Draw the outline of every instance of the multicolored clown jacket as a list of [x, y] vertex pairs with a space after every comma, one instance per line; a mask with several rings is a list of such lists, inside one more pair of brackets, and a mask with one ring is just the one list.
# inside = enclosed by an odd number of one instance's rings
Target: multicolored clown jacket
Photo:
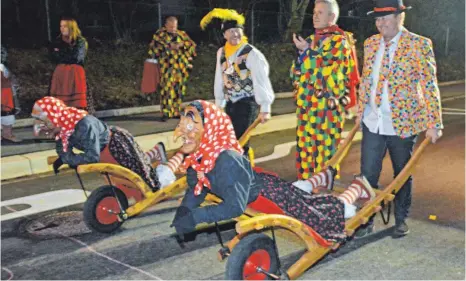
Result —
[[[443, 129], [442, 110], [440, 99], [440, 92], [438, 87], [436, 61], [431, 39], [412, 33], [404, 27], [390, 68], [390, 72], [388, 77], [389, 103], [392, 114], [393, 126], [397, 136], [405, 138], [418, 134], [428, 129]], [[380, 46], [381, 35], [377, 34], [367, 39], [364, 43], [364, 58], [361, 82], [359, 90], [359, 117], [364, 121], [363, 117], [364, 109], [370, 106], [370, 99], [371, 89], [374, 83], [371, 77], [373, 67], [377, 52]]]
[[[174, 33], [168, 32], [164, 26], [153, 35], [153, 42], [148, 52], [151, 58], [157, 59], [160, 66], [161, 74], [160, 87], [161, 103], [163, 114], [168, 117], [175, 117], [180, 115], [180, 107], [182, 102], [182, 98], [185, 94], [187, 81], [189, 76], [189, 71], [192, 67], [191, 63], [192, 58], [196, 56], [196, 44], [184, 31], [178, 30]], [[171, 48], [172, 43], [181, 45], [179, 49]]]
[[[296, 165], [299, 179], [307, 179], [320, 170], [336, 151], [340, 141], [344, 123], [345, 108], [354, 105], [356, 101], [356, 85], [359, 79], [356, 66], [355, 54], [351, 34], [343, 31], [336, 26], [318, 31], [306, 39], [311, 46], [301, 54], [293, 63], [290, 76], [296, 89], [295, 94], [297, 109], [297, 160]], [[317, 35], [314, 45], [311, 44]]]

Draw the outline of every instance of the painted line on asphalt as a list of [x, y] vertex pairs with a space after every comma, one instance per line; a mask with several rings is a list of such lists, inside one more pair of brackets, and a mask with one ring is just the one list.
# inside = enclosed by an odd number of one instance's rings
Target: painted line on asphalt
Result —
[[93, 248], [91, 246], [80, 240], [75, 238], [62, 235], [63, 236], [68, 239], [85, 247], [91, 252], [92, 252], [108, 260], [124, 266], [128, 268], [132, 269], [148, 276], [153, 279], [160, 280], [164, 280], [159, 277], [151, 274], [148, 272], [136, 267], [130, 265], [115, 259], [111, 257], [99, 252]]
[[456, 111], [465, 112], [466, 110], [466, 109], [456, 108], [451, 108], [443, 107], [442, 110], [445, 111]]
[[[156, 112], [160, 112], [160, 105], [153, 105], [149, 106], [131, 107], [127, 108], [115, 109], [96, 111], [94, 115], [99, 118], [114, 117], [121, 116], [125, 116], [139, 114]], [[32, 118], [23, 118], [17, 120], [13, 126], [13, 128], [25, 127], [32, 126], [34, 119]], [[275, 93], [275, 98], [280, 99], [293, 98], [294, 94], [291, 92], [282, 92], [280, 93]], [[461, 84], [465, 83], [465, 80], [459, 80], [455, 81], [450, 81], [438, 83], [439, 87], [455, 85]], [[186, 101], [181, 104], [184, 106], [190, 103], [192, 101]], [[210, 99], [206, 101], [209, 101], [215, 103], [216, 100]], [[446, 101], [452, 98], [445, 98], [447, 99], [442, 99], [442, 101]]]
[[466, 96], [464, 95], [457, 95], [459, 96], [454, 96], [446, 98], [441, 99], [442, 102], [445, 102], [458, 99], [464, 99]]
[[[296, 145], [296, 141], [292, 141], [294, 142], [290, 142], [282, 144], [276, 145], [272, 154], [262, 157], [255, 159], [255, 163], [260, 163], [268, 161], [274, 160], [285, 157], [289, 154], [292, 148]], [[361, 132], [357, 132], [352, 142], [357, 141], [362, 139], [362, 134]], [[342, 139], [343, 139], [347, 136], [349, 132], [346, 131], [342, 133]]]
[[254, 162], [256, 163], [260, 163], [277, 159], [282, 158], [286, 156], [290, 153], [291, 148], [295, 146], [296, 144], [296, 140], [295, 141], [286, 143], [282, 144], [276, 145], [275, 144], [273, 153], [269, 155], [255, 159]]
[[[74, 189], [64, 189], [60, 190], [36, 194], [0, 202], [0, 206], [8, 209], [13, 210], [12, 206], [19, 205], [26, 205], [30, 206], [29, 208], [3, 215], [1, 215], [1, 221], [4, 221], [36, 214], [39, 213], [73, 205], [85, 202], [86, 198], [82, 190]], [[91, 192], [85, 192], [89, 195]]]
[[14, 275], [12, 271], [5, 267], [2, 267], [2, 270], [6, 271], [9, 275], [8, 279], [5, 279], [8, 281], [13, 279]]
[[[86, 198], [82, 190], [74, 189], [63, 189], [61, 190], [53, 191], [26, 196], [0, 202], [0, 207], [4, 207], [13, 210], [12, 206], [19, 205], [28, 205], [29, 208], [19, 211], [15, 211], [9, 214], [1, 215], [0, 220], [5, 221], [18, 218], [25, 217], [32, 215], [78, 204], [86, 202]], [[273, 153], [259, 158], [255, 159], [255, 163], [261, 163], [278, 159], [288, 156], [292, 148], [296, 145], [295, 141], [291, 142], [275, 145]], [[362, 136], [361, 132], [357, 132], [353, 140], [354, 141], [360, 140]], [[347, 136], [348, 132], [344, 131], [342, 134], [343, 139]], [[91, 192], [85, 192], [89, 195]]]
[[466, 112], [442, 112], [442, 115], [466, 115]]
[[[164, 280], [159, 277], [149, 273], [139, 268], [125, 263], [115, 259], [96, 250], [92, 247], [84, 242], [78, 239], [71, 237], [65, 235], [60, 232], [53, 230], [51, 231], [54, 231], [59, 235], [74, 242], [83, 246], [88, 250], [91, 252], [108, 260], [124, 266], [130, 269], [132, 269], [141, 273], [153, 279], [158, 280]], [[19, 212], [13, 208], [6, 206], [6, 208], [14, 212]], [[38, 222], [38, 227], [40, 224], [40, 227], [46, 227], [42, 223]]]

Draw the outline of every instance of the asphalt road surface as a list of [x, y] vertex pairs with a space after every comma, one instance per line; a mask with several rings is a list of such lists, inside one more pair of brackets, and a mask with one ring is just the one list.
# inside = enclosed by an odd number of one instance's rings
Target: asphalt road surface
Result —
[[[141, 280], [158, 279], [224, 279], [225, 262], [219, 262], [216, 257], [217, 251], [220, 247], [213, 229], [198, 232], [193, 240], [180, 245], [175, 239], [174, 229], [169, 227], [179, 198], [174, 198], [152, 207], [140, 215], [125, 222], [120, 230], [112, 234], [101, 234], [89, 231], [82, 221], [82, 203], [75, 204], [19, 218], [6, 220], [8, 215], [30, 207], [25, 204], [18, 203], [4, 207], [6, 202], [48, 192], [69, 191], [79, 191], [80, 187], [73, 173], [69, 170], [56, 176], [49, 174], [2, 183], [1, 280], [14, 279], [137, 279]], [[465, 131], [464, 96], [457, 98], [451, 98], [443, 102], [445, 127], [444, 136], [438, 143], [427, 148], [414, 175], [414, 190], [412, 211], [408, 223], [412, 232], [402, 239], [395, 239], [391, 236], [393, 221], [385, 227], [377, 215], [375, 233], [364, 238], [350, 241], [311, 267], [299, 279], [352, 279], [356, 280], [419, 279], [424, 280], [465, 279]], [[293, 129], [254, 137], [252, 143], [258, 158], [271, 154], [275, 145], [294, 141]], [[275, 172], [287, 180], [295, 180], [294, 159], [294, 147], [286, 156], [257, 165]], [[281, 234], [277, 238], [283, 267], [291, 265], [303, 252], [303, 245]], [[355, 144], [343, 163], [341, 182], [347, 183], [353, 174], [359, 173], [359, 145]], [[103, 180], [95, 174], [87, 174], [82, 177], [86, 187], [90, 191], [103, 184]], [[390, 161], [387, 155], [380, 183], [386, 186], [393, 178]], [[49, 197], [40, 200], [33, 197], [34, 204], [42, 206], [48, 203], [58, 205], [63, 199]], [[227, 240], [234, 236], [234, 223], [222, 226], [222, 239]], [[73, 193], [73, 199], [79, 200], [77, 193]]]

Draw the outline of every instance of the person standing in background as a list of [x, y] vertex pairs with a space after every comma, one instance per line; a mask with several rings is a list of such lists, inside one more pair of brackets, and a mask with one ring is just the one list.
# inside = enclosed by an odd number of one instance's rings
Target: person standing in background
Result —
[[7, 50], [2, 45], [1, 50], [1, 62], [0, 66], [1, 76], [1, 139], [16, 143], [23, 141], [13, 134], [13, 126], [16, 120], [15, 115], [19, 113], [20, 111], [18, 92], [19, 87], [14, 75], [12, 74], [6, 66], [7, 60]]
[[[351, 33], [343, 31], [336, 23], [339, 16], [339, 7], [336, 0], [317, 0], [314, 7], [313, 22], [315, 30], [314, 34], [305, 39], [300, 36], [293, 35], [293, 42], [298, 50], [299, 56], [293, 63], [291, 69], [291, 78], [296, 89], [295, 93], [297, 108], [297, 136], [296, 159], [297, 176], [299, 180], [305, 180], [320, 172], [327, 162], [336, 152], [341, 139], [345, 118], [345, 109], [356, 104], [356, 86], [359, 81], [359, 75], [356, 66], [356, 55], [354, 49], [354, 44]], [[336, 171], [331, 168], [326, 170], [328, 181], [332, 180], [338, 172], [340, 167], [336, 166]]]
[[51, 45], [50, 53], [52, 61], [57, 64], [52, 77], [49, 95], [60, 99], [68, 106], [86, 110], [88, 107], [86, 74], [84, 68], [84, 63], [87, 55], [88, 45], [86, 39], [82, 36], [76, 20], [70, 17], [63, 17], [60, 23], [60, 34]]
[[191, 62], [196, 55], [196, 44], [184, 31], [178, 30], [178, 21], [176, 17], [171, 16], [166, 19], [165, 26], [156, 31], [150, 44], [148, 53], [151, 58], [157, 60], [160, 67], [161, 76], [160, 83], [161, 106], [162, 116], [162, 121], [166, 121], [169, 118], [180, 118], [182, 100], [186, 92], [186, 83], [189, 77], [189, 71], [193, 68]]
[[[222, 9], [216, 8], [207, 14], [201, 21], [201, 28], [204, 29], [214, 18], [218, 18], [222, 20], [222, 31], [226, 41], [225, 46], [221, 47], [217, 52], [217, 60], [214, 85], [214, 93], [216, 105], [221, 108], [225, 108], [225, 111], [231, 119], [237, 140], [239, 139], [258, 116], [263, 123], [271, 119], [271, 106], [275, 98], [274, 92], [272, 86], [269, 76], [269, 65], [264, 55], [256, 48], [248, 43], [247, 37], [243, 33], [245, 18], [234, 10]], [[244, 154], [248, 156], [249, 146], [249, 142], [244, 147]]]

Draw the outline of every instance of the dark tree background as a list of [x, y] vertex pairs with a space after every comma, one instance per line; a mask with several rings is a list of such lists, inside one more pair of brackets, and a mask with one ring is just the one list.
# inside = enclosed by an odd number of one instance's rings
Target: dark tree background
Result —
[[[208, 32], [202, 32], [199, 27], [199, 21], [207, 12], [216, 7], [235, 9], [247, 17], [246, 32], [249, 36], [254, 36], [254, 41], [275, 42], [290, 42], [292, 32], [299, 32], [305, 35], [312, 33], [312, 20], [313, 0], [153, 0], [1, 0], [2, 24], [2, 44], [25, 48], [32, 48], [44, 46], [48, 40], [47, 7], [49, 12], [50, 30], [52, 38], [58, 35], [59, 18], [63, 15], [75, 15], [85, 36], [96, 41], [112, 41], [119, 44], [129, 44], [135, 42], [147, 42], [152, 32], [159, 27], [159, 11], [163, 21], [166, 16], [174, 15], [179, 18], [181, 28], [187, 30], [196, 41], [222, 40], [218, 32], [211, 28]], [[415, 6], [408, 14], [406, 25], [410, 30], [427, 36], [433, 39], [439, 54], [445, 54], [445, 46], [452, 50], [458, 49], [464, 51], [465, 32], [464, 27], [464, 0], [406, 0], [404, 4]], [[341, 10], [339, 24], [344, 28], [354, 32], [360, 42], [375, 32], [373, 20], [364, 15], [373, 7], [373, 0], [339, 0]], [[449, 35], [447, 44], [447, 31]]]
[[[235, 9], [246, 16], [245, 32], [251, 42], [261, 50], [267, 58], [271, 69], [270, 75], [275, 92], [291, 91], [289, 68], [295, 55], [295, 49], [290, 36], [294, 31], [306, 37], [313, 32], [312, 19], [314, 0], [31, 0], [1, 0], [1, 44], [7, 47], [9, 54], [8, 68], [19, 77], [21, 88], [22, 117], [28, 116], [35, 100], [48, 94], [48, 86], [55, 66], [47, 56], [49, 33], [52, 40], [59, 35], [59, 20], [62, 15], [74, 15], [89, 44], [89, 50], [85, 65], [87, 78], [97, 106], [97, 110], [145, 105], [159, 102], [155, 98], [149, 101], [140, 92], [143, 62], [147, 55], [147, 49], [153, 33], [168, 15], [178, 17], [180, 29], [185, 30], [198, 44], [198, 56], [194, 61], [194, 67], [188, 83], [187, 100], [199, 98], [211, 99], [216, 50], [225, 42], [216, 21], [205, 31], [201, 30], [199, 24], [202, 17], [214, 8], [226, 8]], [[438, 66], [438, 77], [440, 81], [464, 79], [465, 43], [465, 0], [405, 0], [405, 5], [410, 5], [414, 8], [407, 13], [406, 27], [413, 32], [429, 37], [433, 40]], [[362, 45], [365, 39], [376, 33], [374, 20], [365, 14], [374, 7], [373, 0], [339, 0], [341, 12], [338, 25], [356, 36], [359, 61], [363, 58]]]

